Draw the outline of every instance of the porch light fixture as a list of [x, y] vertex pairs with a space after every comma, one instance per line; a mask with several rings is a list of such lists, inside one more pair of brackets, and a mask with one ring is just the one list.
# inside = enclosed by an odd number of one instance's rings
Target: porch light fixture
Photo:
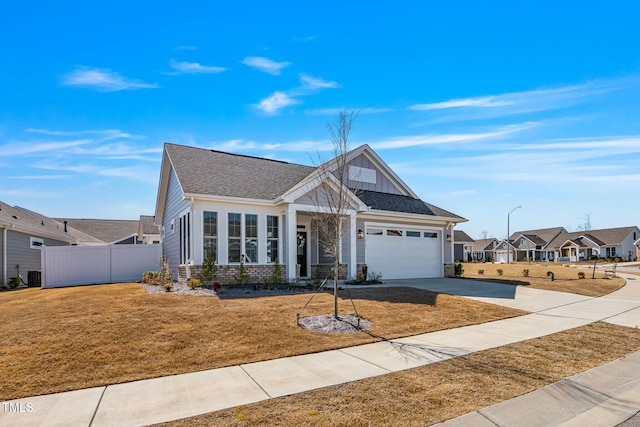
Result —
[[362, 229], [363, 228], [358, 228], [357, 231], [357, 239], [363, 239], [364, 237], [364, 233]]
[[448, 233], [447, 232], [446, 237], [447, 242], [451, 242], [451, 235], [452, 234]]

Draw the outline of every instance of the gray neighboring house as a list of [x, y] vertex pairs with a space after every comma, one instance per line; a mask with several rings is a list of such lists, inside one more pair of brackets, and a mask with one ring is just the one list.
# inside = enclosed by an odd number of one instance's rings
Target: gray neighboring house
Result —
[[10, 206], [0, 202], [0, 276], [3, 286], [8, 283], [9, 278], [21, 275], [25, 283], [29, 281], [29, 271], [41, 271], [41, 246], [68, 246], [76, 243], [76, 238], [66, 232], [59, 222], [22, 208]]
[[493, 262], [494, 256], [494, 251], [500, 242], [495, 238], [487, 238], [483, 239], [475, 240], [472, 244], [472, 260], [480, 262]]
[[[318, 240], [314, 215], [326, 208], [313, 203], [313, 195], [321, 192], [323, 181], [338, 188], [340, 182], [335, 176], [335, 161], [322, 165], [334, 173], [325, 174], [321, 168], [268, 159], [166, 143], [164, 147], [155, 214], [156, 222], [160, 226], [163, 253], [180, 280], [198, 272], [206, 251], [212, 254], [218, 265], [218, 281], [231, 283], [243, 258], [252, 282], [261, 282], [271, 275], [277, 263], [282, 267], [286, 279], [318, 277], [330, 269], [332, 261]], [[350, 207], [344, 218], [345, 231], [341, 249], [341, 276], [355, 278], [366, 263], [369, 272], [381, 273], [384, 279], [430, 277], [442, 277], [453, 272], [453, 227], [467, 219], [422, 201], [368, 145], [363, 145], [347, 153], [348, 175], [344, 189], [348, 195]]]
[[159, 226], [155, 225], [155, 216], [141, 215], [139, 219], [139, 225], [138, 232], [137, 236], [138, 240], [144, 244], [157, 244], [161, 243], [160, 230]]
[[518, 261], [535, 261], [550, 260], [554, 259], [554, 251], [548, 248], [549, 243], [562, 233], [567, 233], [566, 229], [562, 227], [549, 228], [523, 231], [519, 231], [512, 234], [509, 238], [515, 252], [513, 260]]
[[468, 262], [472, 262], [473, 244], [475, 240], [462, 230], [454, 230], [454, 261]]
[[590, 259], [594, 256], [601, 258], [613, 258], [618, 257], [625, 261], [630, 261], [637, 260], [637, 250], [636, 243], [640, 237], [640, 229], [636, 226], [624, 227], [605, 229], [582, 231], [567, 233], [562, 233], [557, 236], [547, 245], [546, 250], [553, 251], [555, 261], [560, 262], [573, 262]]

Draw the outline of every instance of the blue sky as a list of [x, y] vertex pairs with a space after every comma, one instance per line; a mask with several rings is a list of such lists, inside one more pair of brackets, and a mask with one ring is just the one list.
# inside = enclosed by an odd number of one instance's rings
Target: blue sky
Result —
[[331, 148], [326, 127], [341, 109], [360, 109], [350, 140], [352, 148], [367, 142], [422, 199], [470, 219], [459, 227], [475, 238], [506, 235], [507, 212], [519, 205], [523, 206], [511, 215], [511, 230], [562, 226], [575, 231], [589, 215], [593, 229], [640, 224], [640, 31], [638, 2], [494, 2], [364, 1], [342, 2], [178, 2], [54, 2], [26, 1], [4, 5], [0, 25], [0, 200], [56, 217], [133, 219], [154, 212], [162, 145], [166, 141], [313, 165], [319, 151], [327, 159]]

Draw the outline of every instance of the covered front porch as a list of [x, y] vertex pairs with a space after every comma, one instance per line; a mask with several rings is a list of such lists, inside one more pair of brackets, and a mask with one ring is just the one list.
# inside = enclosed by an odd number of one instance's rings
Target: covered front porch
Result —
[[[328, 241], [321, 236], [323, 227], [318, 224], [328, 216], [335, 217], [332, 213], [318, 213], [314, 207], [304, 206], [290, 206], [284, 216], [285, 231], [284, 242], [284, 260], [286, 278], [290, 281], [301, 279], [322, 278], [333, 275], [334, 258]], [[337, 232], [339, 237], [339, 279], [357, 278], [357, 248], [358, 232], [356, 222], [356, 213], [354, 209], [340, 216], [341, 220]]]

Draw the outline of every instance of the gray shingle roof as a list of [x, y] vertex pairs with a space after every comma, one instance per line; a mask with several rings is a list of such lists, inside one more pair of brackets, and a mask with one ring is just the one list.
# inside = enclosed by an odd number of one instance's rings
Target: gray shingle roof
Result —
[[454, 242], [461, 243], [467, 242], [472, 243], [476, 241], [467, 234], [467, 233], [462, 230], [454, 230]]
[[62, 223], [66, 220], [69, 226], [80, 231], [96, 238], [103, 242], [110, 243], [116, 242], [138, 233], [139, 220], [113, 220], [91, 219], [79, 219], [57, 218], [55, 219]]
[[215, 195], [233, 197], [272, 200], [282, 195], [312, 173], [317, 168], [274, 160], [249, 156], [226, 153], [213, 150], [178, 145], [166, 143], [165, 147], [184, 192], [190, 194]]
[[43, 236], [70, 243], [76, 240], [72, 236], [64, 232], [63, 228], [54, 220], [30, 210], [16, 206], [12, 207], [0, 201], [0, 223], [7, 224], [14, 224], [18, 231], [27, 232], [38, 238]]
[[532, 230], [518, 231], [509, 236], [510, 240], [514, 240], [521, 235], [525, 235], [537, 244], [537, 242], [530, 237], [535, 235], [539, 240], [544, 242], [543, 245], [550, 242], [555, 236], [562, 232], [567, 232], [563, 227], [554, 227], [552, 228], [538, 229]]
[[155, 220], [154, 216], [140, 215], [139, 220], [139, 226], [143, 234], [159, 234], [159, 230], [158, 226], [154, 225], [154, 220]]
[[559, 235], [549, 243], [548, 248], [557, 248], [568, 240], [574, 241], [580, 245], [585, 245], [577, 239], [581, 236], [584, 236], [600, 246], [616, 246], [621, 244], [626, 237], [637, 228], [633, 226], [625, 227], [606, 229], [582, 231], [567, 233], [562, 233]]
[[427, 203], [421, 200], [409, 196], [379, 192], [368, 190], [353, 190], [357, 197], [361, 199], [365, 204], [375, 210], [380, 210], [418, 214], [434, 216], [447, 217], [459, 219], [459, 216], [433, 205]]

